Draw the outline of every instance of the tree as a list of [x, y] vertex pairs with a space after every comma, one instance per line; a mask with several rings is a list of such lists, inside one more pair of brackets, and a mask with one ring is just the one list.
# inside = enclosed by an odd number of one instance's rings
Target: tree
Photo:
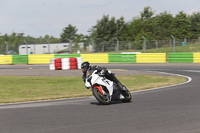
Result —
[[178, 13], [180, 14], [177, 14], [172, 23], [172, 34], [176, 37], [180, 39], [189, 38], [190, 38], [191, 34], [191, 27], [189, 19], [188, 19], [186, 14], [182, 11], [180, 12]]
[[68, 26], [63, 29], [63, 33], [61, 33], [61, 38], [62, 42], [69, 42], [69, 40], [75, 40], [75, 39], [77, 36], [77, 31], [78, 31], [74, 25], [73, 27], [70, 23]]
[[126, 31], [127, 30], [125, 20], [124, 22], [124, 17], [119, 18], [121, 19], [116, 20], [116, 35], [114, 36], [118, 37], [119, 40], [127, 40], [127, 36]]
[[87, 37], [82, 34], [77, 34], [75, 40], [72, 42], [74, 42], [73, 45], [74, 43], [73, 50], [75, 51], [80, 50], [80, 43], [79, 45], [80, 42], [84, 44], [83, 45], [84, 49], [86, 49], [86, 45], [85, 47], [86, 43], [85, 45], [86, 39], [85, 41], [86, 38]]
[[153, 16], [155, 11], [152, 11], [152, 8], [147, 6], [147, 7], [144, 8], [143, 12], [141, 12], [141, 18], [142, 20], [146, 20], [152, 18], [152, 16]]
[[172, 23], [174, 18], [173, 18], [172, 14], [168, 13], [166, 11], [162, 13], [159, 13], [161, 14], [155, 16], [155, 20], [156, 26], [155, 24], [154, 31], [155, 39], [158, 40], [164, 40], [170, 37], [172, 33], [171, 29], [172, 27]]
[[6, 46], [4, 42], [5, 40], [8, 44], [8, 50], [11, 51], [15, 51], [16, 55], [18, 52], [18, 48], [19, 44], [23, 44], [25, 43], [24, 41], [25, 39], [27, 43], [30, 44], [43, 43], [47, 43], [47, 41], [45, 40], [49, 39], [49, 42], [61, 42], [60, 39], [56, 38], [52, 36], [46, 35], [44, 37], [40, 36], [39, 38], [32, 37], [28, 35], [29, 36], [24, 36], [24, 33], [17, 33], [13, 32], [11, 35], [5, 34], [6, 35], [1, 35], [0, 38], [0, 54], [6, 54]]
[[127, 35], [127, 40], [132, 41], [136, 40], [136, 37], [139, 32], [140, 34], [140, 32], [142, 28], [142, 20], [139, 18], [134, 18], [131, 22], [127, 23], [126, 29]]
[[61, 40], [52, 36], [49, 36], [47, 33], [44, 37], [40, 37], [40, 41], [47, 43], [47, 41], [50, 43], [57, 43], [61, 42]]
[[124, 29], [125, 25], [124, 19], [122, 16], [120, 19], [116, 20], [115, 17], [109, 18], [109, 15], [104, 15], [101, 20], [98, 20], [96, 25], [92, 27], [91, 32], [91, 38], [93, 38], [96, 44], [96, 51], [100, 51], [104, 52], [105, 51], [109, 51], [114, 50], [116, 44], [114, 43], [116, 42], [115, 37], [119, 37], [119, 38], [123, 37], [123, 35], [122, 33]]
[[193, 14], [189, 16], [189, 20], [191, 24], [191, 32], [192, 30], [191, 37], [193, 39], [198, 39], [199, 36], [200, 38], [200, 12], [197, 12], [193, 13]]

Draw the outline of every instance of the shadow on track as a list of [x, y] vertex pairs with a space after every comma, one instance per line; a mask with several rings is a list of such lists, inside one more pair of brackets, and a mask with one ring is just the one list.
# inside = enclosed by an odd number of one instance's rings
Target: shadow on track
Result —
[[[107, 106], [115, 104], [128, 104], [128, 103], [124, 103], [121, 101], [111, 101], [110, 104], [106, 105]], [[98, 102], [90, 102], [91, 105], [104, 106], [106, 106]], [[133, 101], [129, 102], [130, 103], [133, 103], [131, 102]]]

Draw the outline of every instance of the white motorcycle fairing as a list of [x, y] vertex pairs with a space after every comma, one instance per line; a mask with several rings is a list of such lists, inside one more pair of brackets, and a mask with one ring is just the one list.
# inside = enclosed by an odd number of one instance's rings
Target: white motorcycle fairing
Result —
[[[86, 87], [91, 89], [92, 92], [92, 89], [93, 85], [97, 84], [103, 86], [105, 86], [107, 89], [109, 93], [110, 99], [115, 99], [117, 98], [111, 98], [113, 97], [114, 85], [113, 81], [111, 81], [105, 78], [106, 77], [99, 76], [99, 74], [97, 74], [97, 70], [88, 70], [87, 72], [85, 84]], [[118, 97], [117, 99], [123, 99], [124, 97], [124, 96], [120, 94], [121, 95], [116, 97]], [[107, 94], [106, 93], [102, 88], [103, 95]]]

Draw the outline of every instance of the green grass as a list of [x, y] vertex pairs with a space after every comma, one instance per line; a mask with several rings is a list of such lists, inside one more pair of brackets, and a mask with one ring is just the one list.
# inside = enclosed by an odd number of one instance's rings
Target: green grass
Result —
[[[43, 100], [58, 99], [76, 97], [90, 96], [91, 95], [91, 91], [86, 89], [83, 82], [81, 77], [77, 76], [0, 76], [0, 103], [13, 103], [17, 102], [34, 101]], [[138, 90], [148, 89], [158, 87], [175, 84], [180, 83], [186, 81], [186, 79], [182, 77], [161, 76], [145, 75], [134, 75], [130, 76], [117, 76], [120, 81], [131, 91]]]

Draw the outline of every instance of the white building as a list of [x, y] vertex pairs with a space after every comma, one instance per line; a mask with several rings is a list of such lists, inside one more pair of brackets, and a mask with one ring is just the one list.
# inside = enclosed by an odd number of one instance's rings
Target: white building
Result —
[[[53, 54], [58, 52], [62, 50], [70, 51], [70, 44], [68, 43], [53, 43], [47, 44], [48, 43], [44, 44], [20, 44], [19, 47], [19, 55], [23, 55], [36, 54]], [[83, 48], [83, 43], [79, 43], [79, 47], [82, 48]], [[73, 47], [73, 44], [72, 45]]]

